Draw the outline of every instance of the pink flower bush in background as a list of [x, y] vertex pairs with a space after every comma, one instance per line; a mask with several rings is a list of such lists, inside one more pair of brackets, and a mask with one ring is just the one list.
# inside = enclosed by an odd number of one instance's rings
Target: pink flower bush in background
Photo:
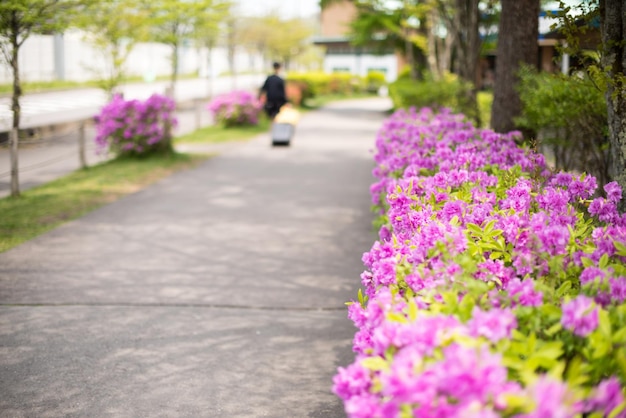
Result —
[[362, 258], [367, 270], [360, 276], [364, 291], [349, 306], [348, 315], [357, 328], [353, 344], [355, 363], [339, 369], [332, 389], [343, 401], [348, 417], [512, 417], [519, 418], [595, 416], [626, 417], [624, 392], [626, 375], [626, 216], [616, 210], [623, 193], [616, 183], [604, 185], [604, 197], [599, 197], [594, 177], [549, 171], [542, 156], [516, 145], [517, 132], [504, 135], [475, 128], [460, 115], [412, 109], [397, 111], [386, 121], [377, 138], [372, 199], [378, 210], [379, 239]]
[[262, 109], [262, 105], [255, 95], [247, 91], [234, 91], [232, 92], [218, 96], [209, 103], [208, 109], [212, 114], [216, 122], [228, 126], [234, 126], [257, 125], [259, 120], [259, 116]]
[[145, 101], [135, 100], [125, 100], [119, 95], [114, 96], [111, 102], [104, 106], [99, 115], [95, 117], [97, 131], [95, 141], [99, 152], [112, 152], [117, 155], [139, 155], [161, 150], [171, 150], [171, 145], [168, 136], [168, 127], [176, 126], [176, 119], [174, 115], [175, 103], [168, 97], [154, 94]]

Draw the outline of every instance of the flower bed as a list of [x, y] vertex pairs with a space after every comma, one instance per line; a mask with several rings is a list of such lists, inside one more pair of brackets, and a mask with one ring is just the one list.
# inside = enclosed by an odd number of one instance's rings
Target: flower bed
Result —
[[154, 94], [145, 101], [135, 100], [125, 100], [119, 95], [114, 96], [111, 102], [104, 106], [100, 114], [95, 118], [97, 131], [95, 139], [96, 147], [99, 152], [110, 151], [117, 155], [139, 155], [157, 151], [171, 151], [171, 141], [169, 129], [176, 125], [177, 121], [174, 115], [175, 104], [173, 100], [165, 96]]
[[208, 109], [213, 115], [215, 121], [227, 127], [234, 126], [238, 126], [257, 125], [260, 113], [262, 108], [262, 104], [255, 95], [247, 91], [234, 91], [229, 93], [218, 96], [209, 103]]
[[578, 417], [626, 417], [625, 388], [626, 370], [626, 216], [618, 213], [615, 205], [621, 198], [621, 189], [613, 182], [604, 187], [605, 197], [595, 197], [597, 187], [594, 177], [548, 172], [542, 156], [515, 146], [515, 133], [504, 135], [475, 128], [460, 116], [444, 111], [436, 115], [428, 108], [417, 111], [398, 110], [385, 122], [377, 140], [375, 183], [370, 190], [379, 212], [380, 238], [362, 258], [367, 268], [361, 278], [365, 292], [349, 305], [348, 314], [358, 328], [354, 341], [355, 361], [335, 375], [333, 390], [343, 401], [348, 417]]

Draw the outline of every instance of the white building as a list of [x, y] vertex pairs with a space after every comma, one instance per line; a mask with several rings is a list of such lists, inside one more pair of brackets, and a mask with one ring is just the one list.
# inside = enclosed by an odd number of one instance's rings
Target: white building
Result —
[[[69, 31], [61, 35], [31, 35], [20, 49], [19, 64], [21, 82], [65, 80], [78, 82], [102, 78], [102, 71], [107, 68], [107, 62], [104, 56], [88, 42], [84, 32], [76, 31]], [[138, 76], [150, 82], [160, 76], [165, 77], [171, 75], [171, 48], [163, 44], [155, 43], [140, 43], [133, 48], [125, 64], [125, 73], [129, 76]], [[207, 48], [198, 49], [190, 45], [184, 45], [179, 51], [179, 74], [197, 74], [202, 77], [216, 76], [229, 72], [226, 48], [221, 47], [212, 49], [209, 61], [209, 52]], [[260, 58], [240, 50], [235, 56], [235, 68], [238, 73], [261, 72], [266, 71]], [[7, 62], [0, 60], [0, 83], [12, 83], [12, 73]]]
[[322, 10], [321, 17], [321, 35], [315, 38], [314, 44], [325, 47], [326, 53], [324, 60], [324, 71], [329, 73], [336, 72], [347, 72], [365, 77], [370, 71], [385, 72], [387, 82], [392, 82], [396, 80], [400, 67], [399, 57], [392, 51], [385, 54], [378, 54], [370, 49], [352, 46], [348, 35], [349, 25], [356, 15], [356, 8], [353, 3], [346, 1], [331, 4]]

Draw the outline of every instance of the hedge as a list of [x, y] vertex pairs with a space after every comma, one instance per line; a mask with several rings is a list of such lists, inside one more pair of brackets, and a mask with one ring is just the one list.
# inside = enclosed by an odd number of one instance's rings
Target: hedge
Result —
[[366, 268], [360, 279], [364, 290], [349, 304], [348, 313], [357, 328], [353, 344], [355, 362], [338, 370], [332, 390], [343, 400], [348, 417], [538, 417], [626, 417], [625, 387], [626, 362], [626, 216], [615, 209], [623, 193], [616, 183], [606, 184], [601, 197], [594, 176], [548, 171], [542, 156], [516, 145], [518, 133], [500, 134], [474, 128], [461, 114], [425, 109], [397, 110], [384, 124], [377, 139], [372, 199], [378, 214], [379, 238], [362, 258]]

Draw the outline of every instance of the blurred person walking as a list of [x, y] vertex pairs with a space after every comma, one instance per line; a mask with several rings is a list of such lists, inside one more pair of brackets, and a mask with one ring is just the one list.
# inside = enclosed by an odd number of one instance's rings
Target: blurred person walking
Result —
[[280, 76], [281, 64], [275, 61], [273, 64], [274, 73], [268, 76], [259, 92], [259, 98], [265, 95], [264, 111], [272, 121], [280, 111], [282, 106], [287, 103], [284, 80]]

